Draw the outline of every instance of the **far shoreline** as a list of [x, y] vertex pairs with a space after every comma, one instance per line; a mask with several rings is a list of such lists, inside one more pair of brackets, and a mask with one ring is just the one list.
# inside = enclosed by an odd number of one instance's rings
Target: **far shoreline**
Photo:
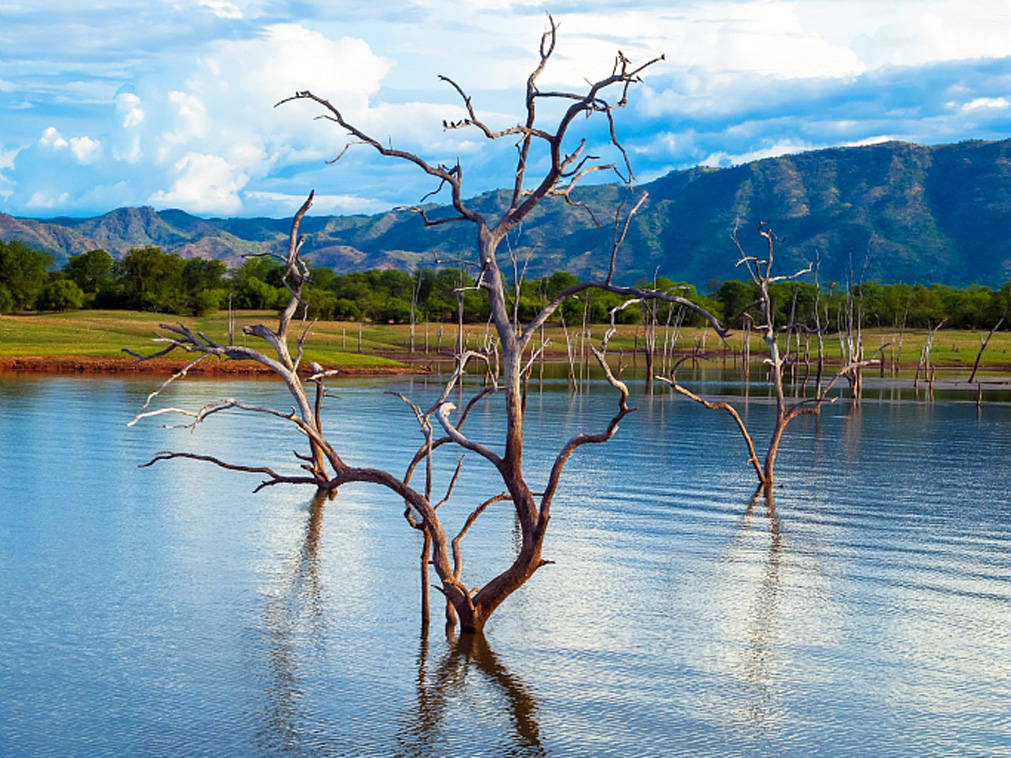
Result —
[[[56, 356], [23, 355], [19, 356], [0, 356], [0, 375], [9, 374], [59, 375], [88, 377], [107, 376], [169, 376], [181, 372], [191, 361], [160, 358], [142, 360], [126, 357]], [[423, 376], [440, 374], [436, 364], [452, 362], [444, 355], [441, 361], [436, 355], [384, 354], [385, 359], [401, 362], [395, 365], [324, 365], [327, 369], [336, 370], [336, 379], [343, 377]], [[189, 367], [186, 373], [190, 376], [244, 378], [267, 378], [275, 376], [270, 369], [253, 361], [216, 359], [207, 359]], [[979, 374], [990, 378], [979, 380], [984, 384], [1011, 384], [1011, 364], [994, 363], [980, 365]], [[933, 364], [933, 368], [945, 375], [937, 381], [965, 383], [951, 374], [969, 374], [972, 368], [963, 364]], [[864, 370], [865, 381], [879, 378], [877, 368], [871, 367]], [[916, 363], [902, 363], [897, 366], [901, 372], [916, 372]], [[562, 366], [566, 363], [562, 357], [552, 356], [545, 360], [547, 364]], [[703, 362], [709, 360], [719, 364], [720, 358], [717, 354], [701, 357]], [[1009, 376], [994, 381], [994, 374]], [[303, 363], [304, 373], [308, 373], [308, 362]], [[830, 366], [839, 361], [828, 360], [825, 365]], [[930, 380], [924, 376], [920, 381], [926, 384]], [[691, 351], [684, 351], [682, 355], [690, 357]], [[900, 377], [888, 376], [892, 380]]]
[[[128, 358], [91, 357], [75, 356], [0, 356], [0, 374], [11, 373], [51, 374], [93, 376], [110, 375], [172, 375], [186, 368], [189, 362], [184, 360], [158, 359], [140, 360]], [[193, 376], [268, 377], [273, 373], [266, 367], [251, 361], [219, 360], [204, 360], [188, 369], [187, 374]], [[365, 376], [426, 375], [435, 373], [429, 365], [337, 366], [338, 376]]]

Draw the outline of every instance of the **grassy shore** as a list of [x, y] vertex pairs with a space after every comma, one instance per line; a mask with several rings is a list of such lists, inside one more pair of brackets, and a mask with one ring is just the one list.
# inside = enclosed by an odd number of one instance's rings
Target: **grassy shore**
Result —
[[[0, 315], [0, 367], [42, 370], [137, 370], [146, 367], [122, 351], [124, 347], [146, 354], [162, 347], [151, 340], [160, 323], [176, 321], [179, 317], [139, 312], [90, 310], [58, 314]], [[405, 325], [317, 322], [306, 345], [305, 360], [354, 372], [422, 371], [439, 359], [438, 352], [451, 350], [457, 341], [457, 325], [420, 324], [415, 327], [415, 351], [410, 352], [410, 327]], [[971, 368], [985, 333], [944, 329], [935, 335], [930, 361], [940, 368]], [[865, 329], [864, 343], [867, 354], [890, 342], [884, 353], [887, 362], [895, 360], [904, 368], [914, 368], [928, 336], [927, 330], [907, 330], [902, 336], [902, 351], [898, 354], [899, 335], [892, 329]], [[989, 370], [1011, 370], [1011, 332], [995, 333], [980, 363]], [[709, 352], [722, 348], [712, 329], [690, 328], [679, 331], [673, 350], [680, 353], [697, 348]], [[222, 312], [212, 316], [181, 319], [190, 327], [223, 343], [227, 342], [228, 316]], [[641, 327], [621, 326], [609, 345], [612, 353], [622, 351], [628, 356], [645, 345]], [[549, 360], [566, 360], [566, 338], [560, 326], [546, 328]], [[243, 324], [272, 322], [272, 312], [240, 312], [235, 319], [235, 341], [241, 345]], [[464, 342], [472, 347], [482, 346], [491, 334], [486, 324], [464, 324]], [[840, 340], [831, 334], [824, 342], [829, 360], [840, 358]], [[249, 365], [223, 361], [201, 364], [212, 371], [236, 370]], [[674, 333], [660, 324], [656, 337], [658, 354]], [[175, 360], [148, 364], [154, 370], [187, 363], [187, 356], [180, 352]], [[737, 351], [743, 347], [743, 334], [735, 331], [728, 340], [729, 348]], [[757, 335], [751, 334], [752, 357], [757, 359], [764, 346]], [[578, 330], [570, 327], [569, 336], [573, 351], [579, 355]], [[599, 324], [590, 328], [592, 338], [598, 342], [605, 328]], [[816, 346], [812, 339], [809, 348], [813, 356]]]
[[[182, 318], [161, 314], [120, 311], [87, 310], [70, 313], [0, 316], [0, 365], [25, 369], [66, 368], [70, 370], [100, 370], [104, 371], [162, 369], [168, 366], [184, 365], [193, 357], [179, 350], [169, 359], [143, 364], [125, 352], [125, 348], [144, 354], [156, 352], [165, 346], [152, 340], [160, 324], [183, 321], [189, 328], [227, 344], [228, 318], [226, 314]], [[391, 357], [398, 349], [383, 340], [382, 328], [366, 328], [363, 335], [362, 352], [358, 352], [357, 325], [318, 323], [313, 328], [303, 360], [354, 370], [382, 372], [403, 369], [404, 363]], [[236, 344], [243, 344], [242, 325], [255, 323], [269, 323], [275, 314], [268, 312], [242, 312], [235, 317], [234, 331]], [[201, 370], [226, 370], [225, 366], [249, 368], [249, 364], [225, 361], [203, 362]], [[250, 338], [250, 346], [261, 341]], [[352, 343], [349, 328], [353, 328], [354, 338]]]

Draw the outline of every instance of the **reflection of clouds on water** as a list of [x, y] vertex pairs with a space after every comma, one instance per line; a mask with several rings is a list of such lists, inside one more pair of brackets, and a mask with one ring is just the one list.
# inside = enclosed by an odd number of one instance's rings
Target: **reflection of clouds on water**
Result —
[[[0, 744], [16, 755], [172, 752], [223, 756], [409, 755], [431, 745], [430, 755], [537, 755], [538, 743], [552, 756], [751, 756], [864, 755], [887, 756], [1007, 755], [1008, 694], [1011, 405], [987, 402], [981, 420], [972, 403], [863, 400], [857, 448], [846, 450], [847, 403], [842, 401], [790, 424], [776, 494], [778, 545], [762, 503], [744, 515], [751, 480], [739, 438], [703, 408], [658, 395], [625, 420], [615, 440], [572, 456], [556, 501], [544, 557], [552, 559], [492, 620], [488, 638], [525, 693], [528, 706], [461, 654], [440, 674], [448, 643], [438, 635], [418, 663], [418, 535], [402, 521], [403, 503], [372, 488], [349, 488], [327, 507], [315, 547], [306, 490], [272, 488], [252, 496], [257, 479], [180, 461], [137, 471], [153, 450], [182, 446], [233, 460], [294, 465], [276, 426], [223, 415], [194, 434], [152, 426], [125, 430], [151, 383], [79, 379], [0, 379], [1, 469], [12, 473], [1, 492], [0, 678], [5, 694]], [[526, 466], [543, 477], [561, 438], [611, 418], [613, 395], [584, 393], [571, 414], [563, 380], [559, 394], [530, 395]], [[367, 390], [349, 382], [332, 408], [363, 428], [355, 457], [400, 456], [416, 442], [389, 413], [400, 401], [357, 403]], [[466, 539], [469, 577], [513, 553], [511, 508], [488, 512]], [[258, 405], [279, 405], [270, 383], [209, 380], [189, 385], [201, 400], [240, 394]], [[748, 413], [757, 430], [772, 416], [766, 386], [755, 383]], [[467, 427], [489, 439], [501, 398], [492, 397]], [[460, 488], [445, 515], [464, 518], [481, 493]], [[430, 719], [429, 737], [419, 743], [420, 713]]]
[[856, 466], [862, 455], [863, 425], [862, 402], [858, 400], [848, 402], [842, 432], [842, 465], [851, 467]]
[[748, 726], [753, 742], [772, 743], [786, 738], [804, 715], [791, 712], [792, 688], [803, 666], [808, 665], [807, 652], [816, 647], [836, 644], [838, 624], [827, 581], [814, 555], [791, 543], [782, 528], [771, 497], [757, 495], [748, 506], [733, 537], [720, 554], [712, 577], [711, 608], [706, 619], [713, 624], [712, 664], [726, 679], [726, 692], [717, 701], [730, 720]]
[[263, 717], [262, 741], [274, 749], [280, 748], [298, 753], [301, 736], [299, 705], [304, 696], [299, 670], [300, 665], [305, 662], [305, 649], [323, 645], [325, 633], [325, 620], [320, 578], [319, 547], [325, 496], [316, 495], [306, 515], [301, 547], [295, 556], [286, 560], [283, 569], [276, 578], [275, 586], [268, 591], [259, 630], [266, 654], [268, 674], [265, 681], [266, 707]]

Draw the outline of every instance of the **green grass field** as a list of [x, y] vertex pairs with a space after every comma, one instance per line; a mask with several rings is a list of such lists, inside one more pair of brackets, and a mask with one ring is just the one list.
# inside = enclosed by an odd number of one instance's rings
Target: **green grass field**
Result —
[[[179, 317], [137, 312], [89, 310], [69, 313], [0, 316], [0, 357], [32, 357], [111, 359], [129, 359], [123, 347], [144, 353], [160, 349], [151, 339], [161, 322], [174, 323]], [[420, 324], [415, 327], [415, 354], [409, 352], [409, 326], [401, 325], [318, 322], [307, 341], [305, 360], [340, 367], [396, 366], [408, 361], [423, 362], [436, 359], [437, 350], [450, 351], [457, 341], [457, 325]], [[933, 364], [946, 367], [969, 367], [974, 361], [984, 333], [948, 330], [936, 334], [931, 355]], [[995, 367], [1011, 367], [1011, 332], [995, 333], [980, 365]], [[191, 328], [222, 342], [227, 342], [228, 314], [219, 313], [212, 316], [180, 319]], [[710, 351], [721, 347], [713, 331], [693, 328], [680, 330], [674, 350], [691, 350], [694, 345]], [[869, 354], [885, 343], [893, 343], [885, 352], [887, 360], [894, 360], [899, 336], [890, 329], [864, 330], [865, 353]], [[914, 367], [927, 336], [926, 330], [907, 330], [902, 339], [901, 365]], [[641, 329], [622, 325], [610, 343], [610, 351], [630, 353], [636, 345], [642, 350], [644, 341]], [[548, 358], [562, 361], [566, 353], [565, 336], [558, 325], [544, 330], [549, 343]], [[267, 312], [242, 312], [236, 316], [236, 342], [242, 343], [241, 325], [260, 322], [271, 325], [275, 314]], [[470, 347], [480, 347], [492, 333], [485, 324], [464, 324], [464, 340]], [[828, 358], [838, 360], [841, 342], [830, 334], [825, 341]], [[758, 355], [765, 346], [754, 332], [750, 341], [753, 354]], [[730, 347], [738, 351], [742, 345], [742, 333], [736, 332], [729, 337]], [[593, 340], [598, 342], [606, 328], [597, 324], [589, 329]], [[657, 331], [657, 351], [662, 350], [666, 331], [661, 324]], [[578, 352], [578, 329], [570, 327], [569, 336]], [[812, 339], [810, 348], [813, 354], [817, 346]], [[186, 355], [180, 352], [177, 357], [186, 361]], [[301, 332], [296, 323], [293, 333]]]
[[[226, 314], [181, 318], [159, 314], [118, 311], [89, 310], [58, 314], [0, 316], [0, 357], [30, 357], [113, 359], [133, 360], [122, 349], [127, 348], [143, 354], [157, 351], [165, 346], [152, 341], [160, 323], [175, 323], [178, 319], [196, 332], [201, 332], [223, 343], [227, 343], [228, 319]], [[315, 326], [306, 344], [305, 361], [316, 361], [331, 366], [395, 366], [401, 363], [383, 356], [398, 349], [384, 341], [381, 329], [365, 328], [361, 353], [357, 353], [357, 325], [350, 325], [355, 329], [353, 342], [347, 325], [320, 323]], [[241, 325], [261, 322], [270, 325], [274, 313], [243, 312], [236, 317], [235, 342], [242, 345]], [[173, 355], [180, 360], [187, 360], [186, 353], [179, 351]], [[251, 346], [260, 340], [246, 338]]]

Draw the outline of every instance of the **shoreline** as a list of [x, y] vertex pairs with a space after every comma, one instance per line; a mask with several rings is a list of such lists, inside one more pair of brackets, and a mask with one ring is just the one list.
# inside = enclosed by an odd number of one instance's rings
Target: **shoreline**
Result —
[[[130, 374], [145, 375], [168, 375], [176, 373], [187, 366], [189, 362], [162, 358], [141, 361], [131, 358], [104, 358], [73, 356], [0, 356], [0, 373], [20, 373], [86, 375]], [[222, 376], [272, 376], [271, 369], [251, 361], [219, 360], [204, 360], [188, 369], [187, 375]], [[352, 376], [419, 375], [434, 373], [429, 366], [404, 365], [400, 366], [352, 366], [338, 367], [339, 375]]]
[[[0, 356], [0, 373], [20, 373], [79, 375], [170, 375], [186, 367], [190, 361], [159, 358], [141, 361], [127, 357], [120, 358], [76, 356]], [[416, 355], [382, 355], [387, 359], [402, 361], [402, 366], [337, 366], [338, 376], [371, 376], [430, 375], [438, 372], [432, 366], [441, 362], [428, 355], [421, 359]], [[223, 360], [204, 360], [189, 369], [187, 374], [197, 376], [272, 376], [271, 369], [251, 361]], [[1011, 364], [984, 364], [979, 367], [984, 374], [1005, 373], [1011, 374]], [[947, 373], [971, 372], [971, 367], [963, 365], [934, 365], [935, 370]], [[865, 380], [878, 378], [875, 368], [867, 368], [864, 374]], [[916, 363], [900, 364], [901, 371], [916, 371]], [[548, 359], [550, 363], [564, 365], [564, 359]]]

